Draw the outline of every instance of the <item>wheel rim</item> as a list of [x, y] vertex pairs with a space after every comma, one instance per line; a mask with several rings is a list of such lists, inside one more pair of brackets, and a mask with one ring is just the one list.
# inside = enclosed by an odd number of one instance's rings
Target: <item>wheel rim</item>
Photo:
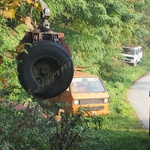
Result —
[[43, 85], [47, 84], [48, 85], [55, 81], [56, 80], [56, 76], [54, 74], [58, 69], [59, 71], [60, 66], [59, 62], [55, 59], [51, 57], [46, 57], [48, 58], [42, 58], [35, 62], [31, 70], [31, 74], [33, 79], [37, 84], [42, 86]]

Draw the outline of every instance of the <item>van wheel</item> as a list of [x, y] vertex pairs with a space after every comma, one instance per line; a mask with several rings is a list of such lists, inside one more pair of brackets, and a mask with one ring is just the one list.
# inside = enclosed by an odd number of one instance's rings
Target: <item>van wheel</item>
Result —
[[137, 66], [137, 62], [138, 61], [134, 62], [134, 66]]
[[30, 47], [26, 47], [26, 49], [28, 54], [24, 53], [21, 53], [18, 57], [18, 65], [17, 70], [19, 74], [18, 77], [21, 84], [24, 89], [29, 92], [34, 96], [40, 98], [51, 98], [56, 96], [60, 94], [66, 90], [70, 84], [72, 80], [73, 76], [73, 64], [71, 58], [67, 52], [64, 47], [55, 42], [49, 41], [41, 41], [36, 43], [35, 43]]

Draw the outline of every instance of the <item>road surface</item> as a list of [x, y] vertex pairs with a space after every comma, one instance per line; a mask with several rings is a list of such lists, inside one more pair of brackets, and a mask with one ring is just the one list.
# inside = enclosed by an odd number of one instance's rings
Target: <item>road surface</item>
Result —
[[139, 118], [142, 122], [144, 127], [146, 128], [144, 129], [149, 129], [149, 119], [150, 103], [150, 99], [149, 95], [150, 87], [150, 71], [147, 75], [138, 80], [130, 87], [128, 95], [129, 100], [131, 103], [137, 114]]

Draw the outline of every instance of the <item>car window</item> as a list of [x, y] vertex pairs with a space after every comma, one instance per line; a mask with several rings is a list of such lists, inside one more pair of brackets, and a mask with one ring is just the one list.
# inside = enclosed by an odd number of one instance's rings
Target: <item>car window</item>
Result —
[[73, 78], [71, 85], [72, 92], [77, 92], [81, 93], [88, 92], [92, 93], [93, 92], [105, 92], [105, 89], [102, 83], [99, 78]]
[[129, 54], [134, 55], [135, 53], [136, 52], [132, 49], [128, 48], [123, 48], [123, 53], [125, 54]]

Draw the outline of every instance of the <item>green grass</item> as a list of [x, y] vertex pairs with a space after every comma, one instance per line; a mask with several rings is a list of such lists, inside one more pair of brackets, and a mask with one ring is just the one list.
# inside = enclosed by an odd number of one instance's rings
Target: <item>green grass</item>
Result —
[[147, 134], [143, 131], [138, 130], [138, 131], [133, 129], [131, 130], [126, 131], [118, 129], [101, 129], [101, 130], [88, 134], [88, 144], [86, 140], [85, 139], [82, 143], [78, 144], [81, 145], [76, 149], [83, 150], [87, 149], [90, 150], [127, 150], [149, 150], [150, 146], [149, 145], [149, 141], [147, 137]]

